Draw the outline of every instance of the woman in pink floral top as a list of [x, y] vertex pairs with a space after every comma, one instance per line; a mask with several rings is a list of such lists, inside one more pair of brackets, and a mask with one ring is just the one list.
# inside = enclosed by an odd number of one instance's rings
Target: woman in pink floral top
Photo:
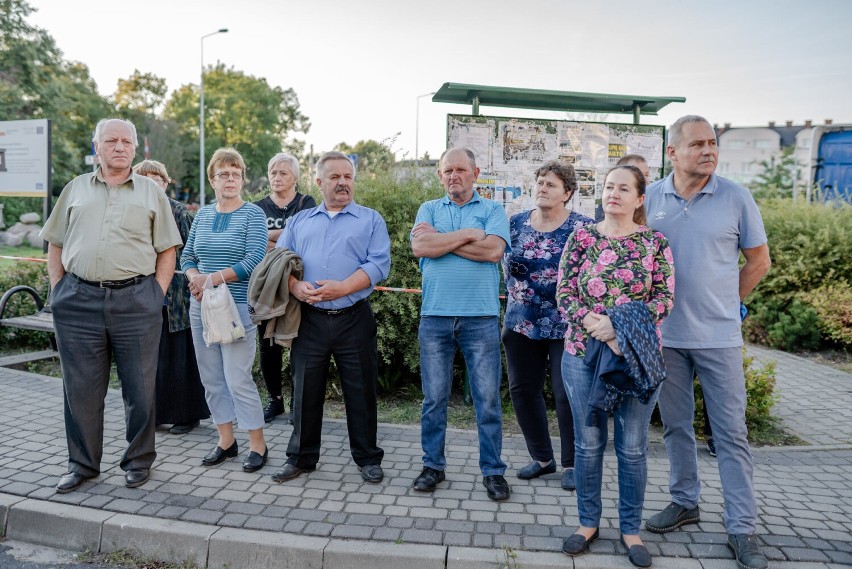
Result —
[[[589, 409], [589, 399], [595, 379], [594, 369], [583, 362], [589, 336], [606, 343], [615, 355], [621, 355], [606, 309], [634, 301], [644, 302], [656, 324], [659, 339], [659, 325], [672, 308], [674, 295], [674, 273], [671, 250], [665, 237], [644, 225], [645, 177], [635, 166], [617, 166], [607, 175], [603, 192], [604, 219], [598, 224], [577, 229], [568, 240], [560, 262], [556, 297], [558, 306], [568, 321], [562, 367], [562, 376], [575, 420], [575, 481], [577, 488], [580, 528], [563, 543], [563, 551], [572, 555], [582, 554], [597, 537], [601, 513], [601, 489], [603, 458], [607, 440], [606, 428], [585, 425]], [[637, 397], [626, 396], [615, 411], [615, 448], [618, 461], [620, 529], [631, 562], [638, 566], [649, 566], [652, 560], [639, 535], [647, 472], [646, 456], [648, 427], [657, 396], [656, 391], [645, 405]]]

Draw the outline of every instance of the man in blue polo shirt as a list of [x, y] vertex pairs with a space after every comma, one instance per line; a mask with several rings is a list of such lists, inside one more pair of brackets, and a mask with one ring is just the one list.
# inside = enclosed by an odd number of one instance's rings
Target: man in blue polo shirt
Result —
[[[689, 115], [678, 119], [669, 130], [666, 152], [673, 165], [672, 174], [648, 187], [646, 202], [649, 224], [668, 238], [677, 268], [675, 306], [662, 326], [663, 351], [668, 378], [661, 386], [659, 405], [664, 426], [664, 440], [670, 462], [670, 492], [673, 500], [663, 511], [650, 517], [645, 528], [660, 534], [700, 520], [700, 485], [693, 425], [693, 374], [700, 380], [718, 452], [718, 464], [724, 499], [724, 520], [729, 537], [727, 542], [742, 569], [761, 569], [769, 565], [755, 539], [756, 503], [753, 486], [753, 469], [745, 421], [746, 396], [741, 351], [740, 304], [769, 270], [770, 260], [767, 239], [760, 213], [748, 189], [714, 174], [718, 157], [717, 140], [712, 126], [701, 116]], [[742, 267], [737, 266], [740, 252], [746, 260]]]
[[508, 499], [511, 490], [503, 476], [506, 468], [500, 457], [502, 446], [502, 424], [500, 395], [501, 365], [498, 289], [500, 277], [499, 263], [504, 253], [510, 250], [509, 226], [505, 212], [497, 202], [484, 199], [473, 189], [479, 172], [473, 152], [464, 148], [448, 149], [441, 157], [438, 174], [447, 192], [446, 197], [424, 203], [419, 209], [411, 236], [413, 254], [420, 259], [423, 294], [419, 332], [422, 385], [424, 396], [421, 425], [424, 468], [413, 484], [414, 490], [431, 492], [445, 477], [446, 460], [444, 453], [448, 402], [452, 381], [452, 367], [456, 345], [462, 351], [467, 365], [477, 420], [480, 449], [480, 465], [488, 497], [495, 501]]

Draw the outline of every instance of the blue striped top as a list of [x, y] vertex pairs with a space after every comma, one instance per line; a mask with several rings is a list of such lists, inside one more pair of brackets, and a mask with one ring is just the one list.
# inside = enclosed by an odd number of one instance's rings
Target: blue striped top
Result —
[[229, 289], [236, 303], [247, 304], [247, 291], [250, 274], [265, 256], [268, 233], [265, 213], [255, 204], [244, 203], [239, 209], [228, 213], [218, 213], [213, 203], [200, 209], [195, 218], [187, 241], [181, 256], [181, 269], [185, 271], [193, 267], [203, 273], [211, 273], [229, 268], [233, 269], [239, 278], [238, 282], [228, 282]]

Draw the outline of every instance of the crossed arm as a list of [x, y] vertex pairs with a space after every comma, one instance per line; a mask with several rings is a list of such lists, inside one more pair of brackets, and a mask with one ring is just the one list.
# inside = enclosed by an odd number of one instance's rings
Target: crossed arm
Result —
[[469, 260], [483, 262], [500, 262], [506, 247], [506, 243], [502, 238], [496, 235], [487, 235], [483, 229], [470, 228], [462, 229], [446, 233], [440, 233], [433, 226], [426, 222], [421, 222], [412, 229], [412, 253], [419, 258], [437, 258], [449, 253], [455, 254]]

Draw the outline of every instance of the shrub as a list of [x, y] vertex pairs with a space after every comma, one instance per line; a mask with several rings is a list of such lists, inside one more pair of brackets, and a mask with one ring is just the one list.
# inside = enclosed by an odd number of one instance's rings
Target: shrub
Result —
[[802, 293], [802, 298], [814, 311], [818, 319], [818, 325], [824, 336], [846, 348], [852, 347], [852, 286], [846, 282], [839, 282], [834, 284], [828, 284], [810, 292]]
[[[773, 266], [747, 301], [752, 317], [745, 321], [746, 338], [787, 350], [820, 348], [832, 338], [820, 313], [812, 303], [813, 298], [810, 293], [829, 284], [848, 286], [852, 268], [852, 207], [846, 206], [835, 207], [818, 204], [797, 203], [787, 200], [767, 200], [760, 205], [768, 236]], [[841, 288], [825, 288], [824, 306], [837, 305], [841, 313], [851, 311], [847, 298], [832, 298]]]
[[[412, 175], [402, 179], [397, 178], [393, 172], [380, 172], [370, 176], [359, 177], [356, 183], [355, 196], [357, 202], [378, 211], [385, 219], [390, 237], [392, 262], [390, 276], [381, 286], [420, 289], [421, 279], [418, 260], [411, 253], [409, 237], [418, 209], [423, 202], [440, 197], [444, 192], [436, 176], [421, 178]], [[378, 329], [379, 373], [380, 388], [385, 391], [392, 391], [409, 383], [420, 384], [418, 330], [421, 300], [420, 294], [388, 292], [374, 292], [370, 300], [376, 316]]]
[[[41, 297], [43, 302], [47, 302], [49, 290], [49, 282], [45, 263], [19, 261], [0, 272], [0, 295], [15, 286], [26, 285], [35, 289]], [[0, 327], [0, 345], [7, 347], [46, 347], [50, 341], [48, 333], [5, 327]], [[10, 317], [21, 316], [35, 313], [37, 308], [31, 296], [25, 293], [18, 293], [13, 295], [4, 313], [4, 317]]]

